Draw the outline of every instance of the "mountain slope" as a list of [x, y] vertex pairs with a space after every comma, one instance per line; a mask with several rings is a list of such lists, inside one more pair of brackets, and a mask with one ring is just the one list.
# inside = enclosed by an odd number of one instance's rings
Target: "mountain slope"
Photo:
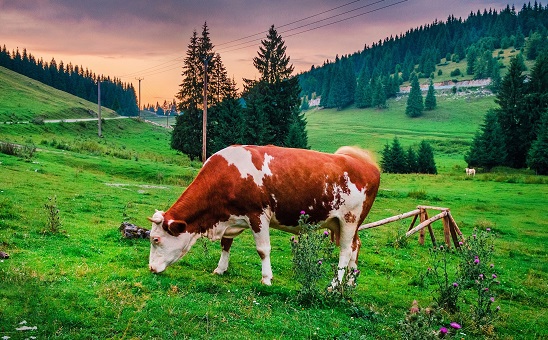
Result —
[[[15, 122], [20, 121], [31, 121], [36, 118], [51, 119], [86, 118], [96, 117], [98, 109], [97, 104], [82, 99], [62, 91], [53, 88], [42, 83], [0, 66], [0, 123], [11, 121]], [[103, 117], [114, 117], [118, 116], [114, 111], [103, 107], [101, 111]]]

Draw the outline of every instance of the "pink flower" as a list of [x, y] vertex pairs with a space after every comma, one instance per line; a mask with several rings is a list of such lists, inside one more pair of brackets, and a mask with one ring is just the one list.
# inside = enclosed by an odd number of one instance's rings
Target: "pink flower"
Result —
[[495, 298], [493, 297], [491, 297], [490, 300], [493, 304], [495, 302]]
[[461, 327], [461, 325], [455, 322], [451, 322], [453, 323], [450, 323], [450, 326], [455, 329], [460, 329]]
[[484, 277], [483, 273], [482, 275], [481, 273], [479, 276], [480, 279], [483, 279]]
[[413, 314], [415, 314], [419, 312], [419, 309], [417, 300], [414, 300], [410, 309], [410, 313]]
[[486, 287], [485, 286], [484, 291], [488, 291], [490, 289]]
[[319, 259], [318, 264], [321, 265], [322, 263], [321, 259], [320, 261]]
[[300, 213], [301, 215], [305, 215], [306, 213], [303, 209]]
[[324, 232], [324, 236], [328, 236], [329, 235], [329, 231], [325, 230]]
[[497, 306], [496, 309], [498, 312], [500, 310], [500, 306]]
[[454, 282], [453, 285], [454, 287], [458, 287], [458, 283], [456, 282]]
[[494, 264], [490, 264], [490, 268], [494, 268]]
[[496, 274], [492, 274], [492, 278], [494, 279], [498, 277], [497, 276]]
[[443, 327], [441, 327], [439, 331], [440, 333], [441, 334], [443, 335], [447, 334], [448, 331], [447, 328]]
[[463, 245], [463, 242], [461, 241], [460, 240], [458, 244], [461, 246]]
[[486, 228], [486, 231], [489, 232], [491, 231], [491, 228]]
[[474, 262], [475, 264], [479, 264], [480, 262], [479, 258], [475, 258]]

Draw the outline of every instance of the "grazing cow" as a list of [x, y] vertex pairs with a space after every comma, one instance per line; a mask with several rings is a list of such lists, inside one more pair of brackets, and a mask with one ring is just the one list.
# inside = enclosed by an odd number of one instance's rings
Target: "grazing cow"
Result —
[[[205, 163], [195, 179], [179, 198], [166, 212], [158, 211], [149, 219], [152, 223], [150, 238], [151, 243], [149, 269], [157, 274], [186, 254], [199, 237], [206, 236], [212, 240], [221, 240], [222, 253], [214, 273], [222, 274], [228, 269], [230, 248], [234, 238], [246, 229], [251, 229], [255, 240], [256, 248], [262, 262], [262, 284], [271, 285], [272, 275], [270, 256], [271, 249], [269, 227], [296, 234], [299, 232], [298, 221], [302, 211], [306, 211], [312, 222], [322, 222], [322, 226], [332, 231], [332, 236], [341, 249], [338, 267], [356, 269], [360, 242], [357, 230], [370, 210], [378, 190], [380, 179], [379, 169], [366, 151], [352, 147], [341, 147], [334, 155], [308, 150], [266, 146], [230, 146], [211, 156]], [[344, 269], [338, 272], [339, 283], [344, 275]]]
[[466, 174], [468, 176], [473, 175], [471, 176], [475, 176], [476, 172], [477, 171], [473, 168], [465, 168]]

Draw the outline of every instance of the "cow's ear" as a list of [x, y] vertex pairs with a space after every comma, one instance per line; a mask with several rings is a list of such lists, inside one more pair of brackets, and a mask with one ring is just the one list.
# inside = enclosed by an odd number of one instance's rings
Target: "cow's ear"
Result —
[[167, 222], [168, 226], [168, 230], [174, 235], [177, 235], [181, 233], [185, 232], [185, 231], [187, 227], [187, 223], [183, 221], [177, 220], [171, 220]]

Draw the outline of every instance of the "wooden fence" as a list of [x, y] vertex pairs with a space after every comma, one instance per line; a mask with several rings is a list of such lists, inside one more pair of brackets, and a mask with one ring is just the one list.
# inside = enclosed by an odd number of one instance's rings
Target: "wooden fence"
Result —
[[[437, 244], [435, 236], [432, 227], [432, 222], [442, 219], [443, 225], [445, 244], [450, 248], [452, 240], [455, 247], [459, 249], [460, 245], [459, 242], [463, 242], [464, 240], [463, 236], [455, 221], [451, 215], [449, 208], [426, 206], [419, 205], [415, 210], [383, 219], [378, 221], [362, 225], [357, 230], [361, 230], [373, 228], [392, 222], [411, 217], [414, 217], [405, 236], [408, 237], [419, 231], [419, 243], [423, 246], [425, 235], [425, 228], [427, 228], [433, 245], [436, 246]], [[428, 216], [427, 210], [437, 210], [441, 212], [430, 218]], [[414, 225], [419, 217], [420, 223], [416, 226]]]

